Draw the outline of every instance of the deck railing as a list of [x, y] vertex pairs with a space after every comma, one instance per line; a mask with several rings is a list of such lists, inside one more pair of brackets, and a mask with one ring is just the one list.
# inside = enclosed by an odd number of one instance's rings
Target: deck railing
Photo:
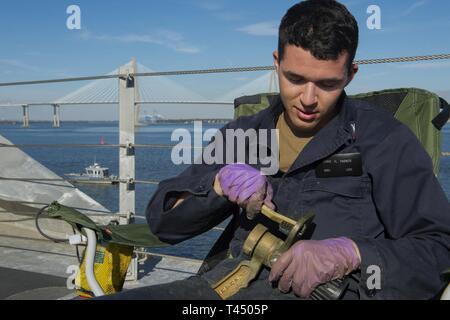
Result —
[[[194, 75], [218, 73], [267, 71], [274, 70], [274, 66], [213, 69], [178, 71], [137, 73], [135, 62], [124, 67], [120, 68], [118, 74], [43, 80], [0, 83], [0, 87], [7, 87], [29, 85], [39, 85], [43, 84], [106, 79], [117, 79], [119, 88], [118, 102], [119, 108], [119, 144], [115, 145], [87, 144], [26, 144], [10, 145], [0, 144], [0, 148], [48, 147], [55, 148], [119, 148], [119, 177], [117, 181], [120, 185], [119, 194], [119, 212], [109, 215], [119, 218], [121, 224], [128, 224], [134, 219], [143, 218], [136, 215], [135, 196], [135, 184], [152, 184], [157, 185], [159, 181], [136, 179], [135, 164], [135, 148], [172, 148], [172, 145], [156, 144], [135, 144], [136, 110], [138, 105], [147, 104], [200, 104], [233, 105], [233, 101], [140, 101], [137, 85], [139, 77], [149, 77], [183, 75]], [[408, 57], [364, 60], [356, 61], [356, 63], [364, 64], [397, 63], [401, 62], [424, 61], [446, 59], [450, 59], [450, 54]], [[54, 125], [59, 127], [59, 107], [65, 105], [62, 103], [58, 104], [54, 102], [42, 103], [28, 103], [24, 102], [17, 104], [8, 104], [0, 107], [22, 107], [24, 115], [24, 126], [29, 124], [28, 107], [39, 105], [48, 105], [54, 107]], [[15, 180], [33, 183], [34, 182], [62, 181], [77, 182], [77, 179], [31, 179], [0, 177], [0, 180]], [[443, 152], [442, 156], [446, 157], [450, 156], [450, 152]], [[98, 105], [103, 103], [93, 102], [91, 104]], [[99, 213], [99, 215], [108, 216], [109, 214]], [[103, 104], [111, 104], [110, 100]], [[221, 231], [224, 229], [216, 228], [214, 229]], [[136, 251], [143, 253], [140, 249]]]

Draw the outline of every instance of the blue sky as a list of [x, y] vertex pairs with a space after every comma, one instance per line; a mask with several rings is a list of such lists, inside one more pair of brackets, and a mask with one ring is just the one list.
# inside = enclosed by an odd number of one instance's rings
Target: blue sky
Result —
[[[243, 66], [272, 65], [271, 55], [277, 44], [277, 28], [281, 18], [288, 8], [298, 1], [279, 0], [275, 1], [253, 0], [169, 0], [165, 1], [147, 0], [84, 0], [80, 1], [50, 0], [17, 0], [13, 1], [2, 1], [0, 13], [0, 82], [102, 74], [106, 74], [135, 57], [142, 64], [157, 71]], [[450, 0], [404, 0], [400, 1], [378, 0], [347, 0], [342, 1], [357, 18], [361, 32], [358, 59], [450, 53]], [[450, 60], [436, 62], [396, 64], [376, 66], [362, 66], [359, 76], [348, 89], [350, 93], [402, 86], [414, 86], [432, 90], [450, 98]], [[217, 97], [247, 83], [261, 74], [234, 74], [230, 75], [181, 78], [172, 79], [209, 98]], [[72, 83], [63, 85], [30, 86], [0, 89], [0, 103], [9, 102], [44, 100], [57, 98], [87, 83]], [[81, 7], [81, 30], [68, 30], [66, 26], [67, 15], [66, 9], [71, 3]], [[373, 3], [381, 8], [381, 30], [368, 30], [366, 23], [368, 16], [367, 9]], [[0, 118], [20, 118], [19, 110], [7, 109], [0, 111]], [[83, 118], [79, 108], [64, 112], [67, 119]], [[51, 111], [34, 111], [35, 118], [46, 117]], [[194, 116], [202, 111], [183, 108], [182, 113], [191, 112]], [[180, 114], [180, 110], [171, 108], [171, 112]], [[231, 113], [227, 111], [216, 111], [221, 115]], [[92, 112], [100, 117], [103, 111]]]

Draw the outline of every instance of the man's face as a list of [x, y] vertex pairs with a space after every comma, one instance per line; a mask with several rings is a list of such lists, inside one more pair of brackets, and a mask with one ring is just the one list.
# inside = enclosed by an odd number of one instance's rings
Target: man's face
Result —
[[316, 133], [328, 123], [334, 116], [337, 112], [336, 107], [336, 103], [344, 89], [350, 82], [359, 68], [354, 64], [349, 72], [348, 63], [348, 53], [344, 53], [339, 56], [337, 60], [319, 60], [314, 57], [307, 51], [294, 45], [286, 45], [283, 58], [279, 63], [278, 60], [278, 52], [274, 53], [275, 65], [277, 69], [279, 80], [281, 98], [285, 108], [286, 120], [290, 127], [296, 134], [303, 135], [312, 135]]

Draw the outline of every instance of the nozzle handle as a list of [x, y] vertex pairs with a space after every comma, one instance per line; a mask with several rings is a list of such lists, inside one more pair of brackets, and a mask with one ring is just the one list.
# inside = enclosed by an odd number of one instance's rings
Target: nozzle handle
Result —
[[288, 217], [278, 213], [265, 205], [263, 205], [260, 212], [273, 221], [279, 224], [284, 223], [282, 222], [287, 223], [293, 226], [295, 226], [297, 222], [296, 221], [289, 218]]

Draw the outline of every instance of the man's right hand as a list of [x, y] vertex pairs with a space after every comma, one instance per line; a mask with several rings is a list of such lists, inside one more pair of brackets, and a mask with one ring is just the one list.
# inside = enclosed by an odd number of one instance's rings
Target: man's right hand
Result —
[[239, 164], [231, 164], [222, 168], [216, 176], [214, 183], [214, 190], [218, 195], [227, 197], [229, 201], [236, 203], [247, 211], [249, 218], [253, 217], [255, 213], [260, 211], [263, 204], [274, 210], [275, 206], [272, 202], [273, 190], [267, 178], [256, 169], [246, 164], [237, 163]]

